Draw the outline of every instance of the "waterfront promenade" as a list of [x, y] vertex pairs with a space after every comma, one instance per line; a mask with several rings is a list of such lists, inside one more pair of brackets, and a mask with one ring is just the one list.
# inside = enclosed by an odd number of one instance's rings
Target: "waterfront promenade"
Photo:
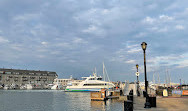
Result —
[[180, 98], [176, 98], [168, 97], [170, 98], [157, 97], [157, 107], [155, 108], [153, 107], [149, 109], [146, 109], [144, 108], [145, 98], [141, 97], [134, 97], [134, 111], [141, 111], [139, 110], [146, 111], [184, 111], [188, 109], [188, 97]]

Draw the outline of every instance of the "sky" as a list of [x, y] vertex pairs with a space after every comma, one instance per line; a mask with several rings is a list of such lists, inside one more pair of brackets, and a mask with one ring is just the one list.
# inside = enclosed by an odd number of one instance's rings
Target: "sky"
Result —
[[184, 81], [188, 83], [188, 31], [188, 9], [188, 0], [0, 0], [0, 7], [0, 67], [5, 68], [56, 71], [60, 78], [69, 78], [71, 74], [73, 77], [78, 78], [91, 75], [95, 67], [96, 67], [98, 75], [102, 75], [102, 64], [104, 61], [109, 76], [112, 81], [123, 81], [127, 80], [132, 81], [136, 81], [136, 64], [139, 64], [140, 81], [144, 81], [144, 65], [143, 51], [141, 47], [141, 43], [144, 42], [148, 43], [146, 51], [147, 76], [149, 81], [153, 80], [153, 74], [156, 82], [157, 82], [159, 77], [161, 83], [164, 82], [167, 75], [171, 75], [171, 81], [174, 82]]

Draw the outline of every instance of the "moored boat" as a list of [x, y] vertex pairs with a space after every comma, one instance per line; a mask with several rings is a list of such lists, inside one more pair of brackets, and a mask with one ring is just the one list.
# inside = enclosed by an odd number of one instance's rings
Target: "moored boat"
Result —
[[114, 84], [110, 82], [102, 81], [102, 77], [100, 76], [101, 77], [96, 76], [95, 72], [93, 75], [94, 76], [85, 77], [81, 77], [85, 80], [81, 82], [73, 82], [69, 83], [65, 90], [66, 91], [75, 91], [73, 92], [80, 91], [78, 92], [83, 91], [90, 91], [88, 92], [95, 91], [101, 91], [101, 89], [110, 89], [114, 87], [115, 86]]

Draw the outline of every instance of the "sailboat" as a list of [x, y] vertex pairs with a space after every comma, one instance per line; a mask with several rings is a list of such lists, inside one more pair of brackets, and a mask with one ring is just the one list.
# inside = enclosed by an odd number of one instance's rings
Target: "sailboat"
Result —
[[63, 87], [59, 82], [59, 80], [57, 80], [57, 83], [52, 86], [51, 89], [54, 90], [62, 89]]

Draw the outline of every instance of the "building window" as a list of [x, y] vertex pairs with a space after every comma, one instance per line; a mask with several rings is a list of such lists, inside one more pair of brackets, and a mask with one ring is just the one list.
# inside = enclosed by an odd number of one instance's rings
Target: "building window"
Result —
[[11, 74], [11, 72], [5, 72], [5, 74]]
[[8, 76], [9, 78], [13, 78], [13, 76]]

